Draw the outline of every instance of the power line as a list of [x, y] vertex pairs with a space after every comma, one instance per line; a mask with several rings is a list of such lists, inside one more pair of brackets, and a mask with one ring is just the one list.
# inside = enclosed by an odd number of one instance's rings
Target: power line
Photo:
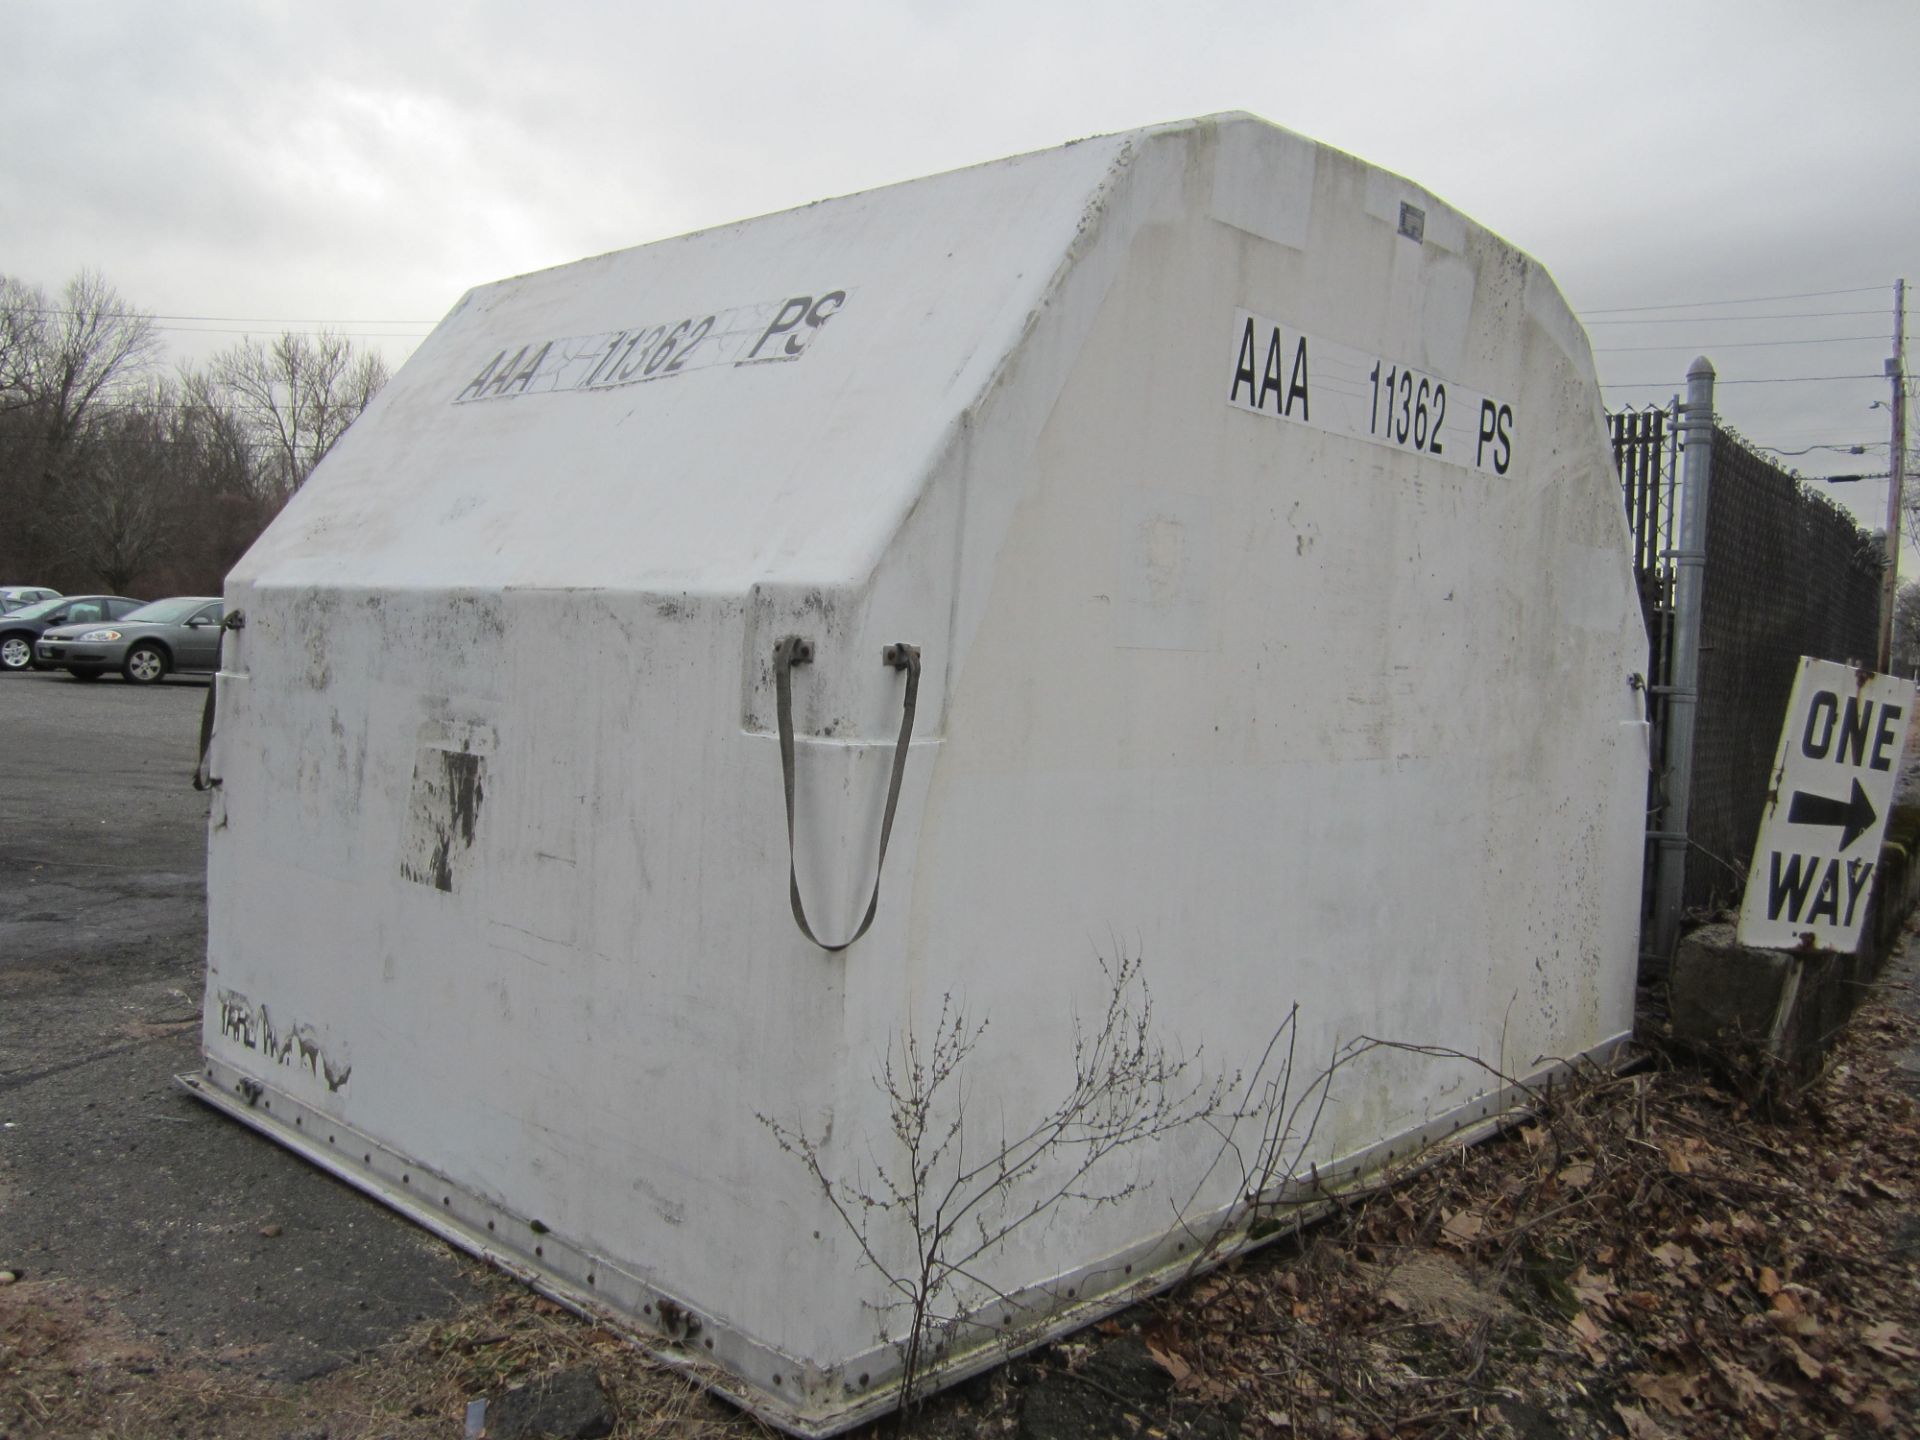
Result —
[[1774, 454], [1787, 457], [1803, 456], [1817, 450], [1830, 450], [1844, 453], [1863, 454], [1870, 448], [1889, 446], [1890, 442], [1885, 440], [1875, 441], [1812, 444], [1797, 450], [1789, 450], [1776, 447], [1761, 445], [1756, 447]]
[[[162, 411], [194, 411], [216, 416], [231, 412], [221, 410], [217, 404], [196, 400], [155, 399], [135, 394], [118, 397], [111, 405], [112, 410], [140, 414]], [[284, 388], [285, 381], [276, 381], [276, 386]], [[24, 405], [16, 408], [29, 408]]]
[[1825, 381], [1870, 380], [1884, 381], [1885, 375], [1877, 373], [1790, 377], [1716, 379], [1716, 385], [1747, 384], [1806, 383]]
[[[290, 329], [303, 333], [326, 333], [342, 338], [383, 339], [397, 339], [420, 338], [430, 334], [431, 330], [393, 331], [355, 331], [339, 330], [329, 326], [291, 326]], [[171, 333], [219, 335], [254, 335], [261, 332], [253, 329], [222, 329], [198, 326], [155, 325], [154, 329]]]
[[[1886, 339], [1881, 334], [1858, 336], [1829, 337], [1810, 339], [1760, 340], [1741, 342], [1708, 342], [1715, 349], [1838, 343]], [[1606, 347], [1597, 347], [1594, 353], [1619, 353], [1684, 350], [1694, 348], [1691, 342], [1673, 345]]]
[[1589, 326], [1612, 325], [1633, 325], [1638, 326], [1688, 324], [1694, 325], [1731, 323], [1748, 321], [1835, 317], [1848, 316], [1884, 315], [1886, 311], [1879, 309], [1862, 309], [1721, 316], [1690, 316], [1659, 319], [1638, 319], [1596, 320], [1588, 321]]
[[60, 307], [28, 307], [31, 313], [65, 316], [96, 316], [107, 319], [138, 319], [176, 321], [200, 321], [219, 324], [302, 325], [438, 325], [438, 319], [379, 319], [335, 319], [213, 316], [181, 314], [151, 314], [135, 311], [111, 312], [84, 311]]
[[1630, 313], [1687, 308], [1700, 308], [1758, 303], [1805, 298], [1824, 298], [1834, 296], [1873, 292], [1885, 289], [1884, 284], [1836, 290], [1705, 301], [1676, 302], [1668, 304], [1627, 307], [1609, 307], [1580, 312], [1583, 316]]
[[[1809, 383], [1831, 381], [1866, 380], [1884, 381], [1886, 376], [1877, 374], [1858, 374], [1740, 379], [1716, 378], [1716, 386], [1743, 384]], [[1614, 382], [1601, 385], [1601, 389], [1638, 388], [1672, 388], [1676, 382], [1670, 379], [1656, 381], [1636, 382]]]
[[[228, 449], [236, 449], [282, 451], [285, 447], [278, 442], [243, 438], [225, 438], [213, 441], [196, 438], [183, 438], [143, 435], [121, 434], [106, 438], [102, 443], [110, 445], [186, 446], [215, 454]], [[0, 431], [0, 440], [41, 441], [46, 437], [35, 433]]]

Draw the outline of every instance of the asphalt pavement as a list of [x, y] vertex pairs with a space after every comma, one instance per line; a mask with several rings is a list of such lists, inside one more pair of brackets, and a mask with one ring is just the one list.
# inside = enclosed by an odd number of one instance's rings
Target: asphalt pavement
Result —
[[440, 1242], [178, 1089], [171, 1077], [198, 1067], [205, 947], [205, 797], [190, 787], [206, 682], [177, 676], [151, 687], [31, 672], [0, 674], [0, 1270], [69, 1283], [122, 1314], [142, 1339], [275, 1379], [310, 1378], [474, 1297], [467, 1264]]

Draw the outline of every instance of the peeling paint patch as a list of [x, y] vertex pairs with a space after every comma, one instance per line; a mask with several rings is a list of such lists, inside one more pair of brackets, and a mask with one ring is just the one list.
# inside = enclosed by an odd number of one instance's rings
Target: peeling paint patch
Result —
[[417, 752], [399, 870], [404, 878], [446, 892], [453, 892], [458, 859], [473, 846], [479, 812], [485, 797], [485, 763], [483, 757], [465, 748], [454, 750], [426, 745]]
[[276, 1025], [266, 1003], [256, 1003], [238, 992], [222, 988], [217, 997], [220, 1029], [223, 1037], [256, 1052], [282, 1066], [302, 1068], [325, 1082], [330, 1092], [339, 1092], [348, 1082], [353, 1068], [338, 1048], [329, 1056], [314, 1025], [303, 1023], [284, 1028]]

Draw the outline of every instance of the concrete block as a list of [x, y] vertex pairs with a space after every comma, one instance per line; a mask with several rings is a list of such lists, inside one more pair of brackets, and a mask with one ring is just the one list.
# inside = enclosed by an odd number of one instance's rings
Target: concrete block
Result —
[[1914, 863], [1915, 846], [1920, 840], [1920, 808], [1905, 806], [1896, 812], [1880, 857], [1860, 945], [1850, 954], [1742, 947], [1732, 924], [1711, 924], [1690, 932], [1679, 944], [1669, 975], [1670, 1021], [1674, 1038], [1684, 1044], [1762, 1066], [1790, 1082], [1810, 1077], [1885, 963], [1920, 895], [1920, 866]]
[[1790, 1083], [1815, 1074], [1832, 1039], [1853, 1010], [1878, 964], [1869, 935], [1856, 952], [1842, 954], [1751, 948], [1738, 944], [1732, 924], [1715, 924], [1694, 931], [1682, 940], [1671, 971], [1669, 1000], [1673, 1035], [1684, 1044], [1713, 1052], [1739, 1065], [1756, 1064]]
[[1794, 977], [1797, 957], [1781, 950], [1751, 949], [1738, 944], [1733, 924], [1713, 924], [1694, 930], [1682, 939], [1671, 967], [1669, 983], [1669, 1007], [1675, 1035], [1689, 1042], [1713, 1044], [1749, 1044], [1763, 1042], [1775, 1031], [1782, 999]]

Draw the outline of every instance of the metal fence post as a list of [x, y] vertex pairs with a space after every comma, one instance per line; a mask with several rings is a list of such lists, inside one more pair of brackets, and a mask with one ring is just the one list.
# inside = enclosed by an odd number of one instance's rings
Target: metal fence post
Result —
[[1653, 952], [1663, 963], [1670, 962], [1678, 941], [1688, 856], [1695, 720], [1698, 702], [1701, 607], [1706, 556], [1707, 520], [1714, 425], [1714, 366], [1702, 355], [1689, 366], [1687, 398], [1682, 419], [1683, 454], [1680, 542], [1674, 555], [1676, 575], [1672, 670], [1665, 708], [1668, 775], [1658, 832], [1657, 891]]

